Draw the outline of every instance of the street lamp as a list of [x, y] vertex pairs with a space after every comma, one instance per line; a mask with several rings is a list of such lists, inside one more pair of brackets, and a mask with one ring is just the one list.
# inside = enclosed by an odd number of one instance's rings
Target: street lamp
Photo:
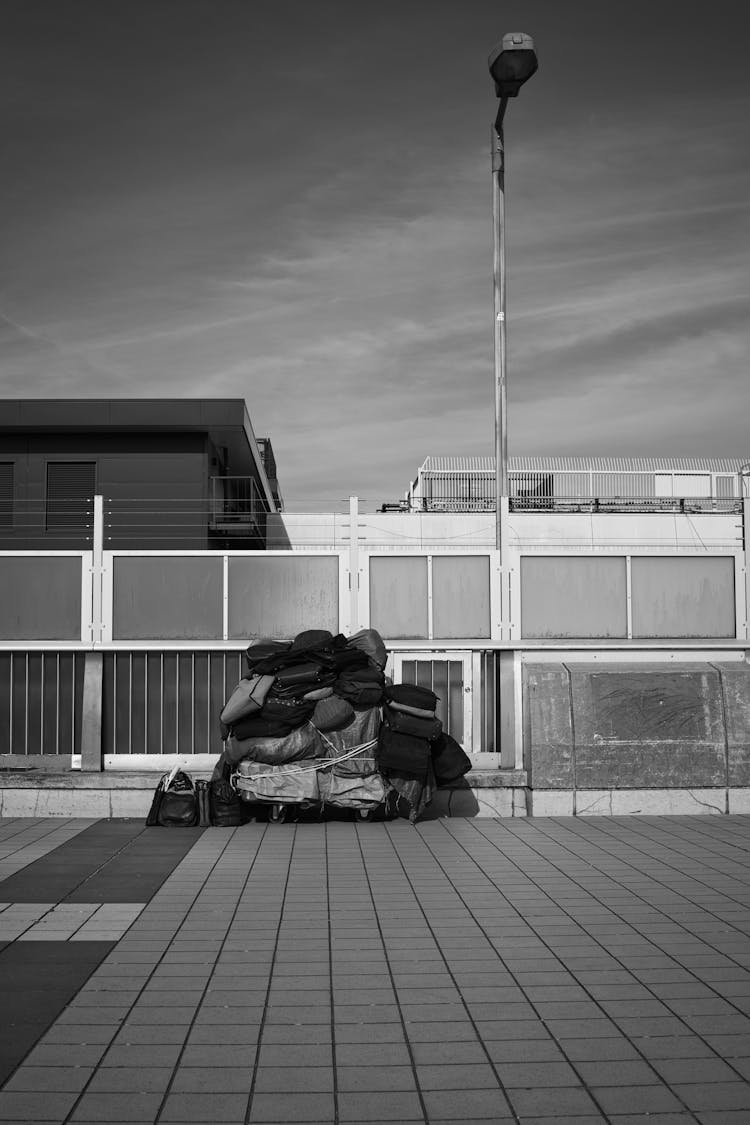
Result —
[[524, 33], [510, 33], [503, 36], [502, 40], [491, 52], [488, 60], [490, 72], [494, 82], [496, 95], [500, 100], [497, 116], [491, 130], [491, 161], [493, 181], [493, 282], [494, 304], [495, 434], [496, 549], [502, 550], [501, 502], [508, 494], [507, 405], [506, 368], [506, 291], [505, 244], [504, 142], [503, 124], [508, 98], [517, 96], [521, 86], [537, 71], [538, 63], [532, 38]]

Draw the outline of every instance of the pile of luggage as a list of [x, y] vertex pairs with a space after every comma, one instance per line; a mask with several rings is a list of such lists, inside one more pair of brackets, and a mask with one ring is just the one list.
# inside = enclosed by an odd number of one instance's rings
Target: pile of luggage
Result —
[[[261, 639], [246, 650], [247, 672], [223, 707], [220, 719], [224, 749], [214, 776], [227, 778], [244, 801], [271, 805], [272, 818], [281, 819], [287, 806], [354, 809], [363, 817], [379, 809], [387, 817], [402, 815], [415, 820], [430, 802], [437, 785], [462, 775], [470, 768], [470, 761], [455, 741], [444, 734], [436, 710], [438, 698], [432, 691], [412, 685], [393, 685], [385, 679], [387, 650], [377, 630], [364, 629], [348, 638], [322, 630], [307, 630], [289, 642]], [[443, 771], [436, 775], [435, 761], [445, 759]]]

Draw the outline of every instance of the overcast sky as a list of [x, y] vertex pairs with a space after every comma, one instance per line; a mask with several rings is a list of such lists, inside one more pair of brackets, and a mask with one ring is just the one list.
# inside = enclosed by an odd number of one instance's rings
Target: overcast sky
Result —
[[354, 492], [371, 508], [401, 497], [426, 455], [493, 453], [490, 125], [497, 109], [486, 56], [505, 31], [533, 34], [541, 65], [506, 114], [509, 444], [511, 454], [750, 455], [750, 83], [746, 4], [730, 0], [392, 0], [4, 0], [0, 53], [0, 394], [5, 397], [243, 397], [258, 436], [271, 437], [287, 508], [330, 505]]

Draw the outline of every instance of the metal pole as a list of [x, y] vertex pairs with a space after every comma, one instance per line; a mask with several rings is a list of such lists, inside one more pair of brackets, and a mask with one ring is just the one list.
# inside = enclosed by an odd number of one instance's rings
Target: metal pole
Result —
[[502, 97], [500, 103], [499, 110], [491, 131], [491, 147], [493, 223], [493, 284], [494, 308], [495, 453], [496, 543], [496, 549], [502, 553], [501, 499], [508, 496], [506, 350], [506, 302], [504, 146], [503, 120], [508, 98]]

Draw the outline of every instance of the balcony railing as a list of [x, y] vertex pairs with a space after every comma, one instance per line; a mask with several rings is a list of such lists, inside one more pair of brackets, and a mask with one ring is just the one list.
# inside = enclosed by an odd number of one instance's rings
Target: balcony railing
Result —
[[263, 516], [268, 510], [267, 504], [262, 497], [254, 478], [246, 476], [215, 476], [210, 478], [210, 526], [212, 530], [234, 534], [255, 534], [261, 529]]

